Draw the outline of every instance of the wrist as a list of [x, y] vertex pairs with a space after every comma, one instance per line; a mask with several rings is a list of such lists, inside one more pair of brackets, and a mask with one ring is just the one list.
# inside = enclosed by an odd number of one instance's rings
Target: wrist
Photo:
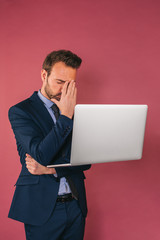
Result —
[[61, 115], [63, 115], [71, 119], [72, 119], [73, 115], [68, 114], [64, 112], [61, 112]]
[[55, 168], [50, 168], [46, 167], [47, 169], [46, 170], [46, 174], [56, 174]]

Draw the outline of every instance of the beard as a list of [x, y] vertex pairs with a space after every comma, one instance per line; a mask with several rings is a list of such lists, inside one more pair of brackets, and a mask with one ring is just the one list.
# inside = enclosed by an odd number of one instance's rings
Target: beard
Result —
[[60, 101], [61, 95], [61, 93], [55, 94], [57, 95], [53, 94], [48, 82], [48, 77], [47, 79], [47, 83], [45, 87], [44, 86], [44, 90], [49, 99], [55, 99], [59, 101]]

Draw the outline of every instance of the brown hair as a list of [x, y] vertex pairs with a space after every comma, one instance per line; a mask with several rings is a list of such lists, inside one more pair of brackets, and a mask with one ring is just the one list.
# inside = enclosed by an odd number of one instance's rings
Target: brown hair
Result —
[[46, 70], [47, 71], [47, 75], [49, 76], [51, 72], [51, 70], [54, 64], [58, 62], [63, 62], [68, 66], [78, 69], [80, 67], [82, 60], [82, 59], [75, 54], [68, 50], [57, 50], [59, 51], [54, 51], [48, 54], [43, 63], [42, 68]]

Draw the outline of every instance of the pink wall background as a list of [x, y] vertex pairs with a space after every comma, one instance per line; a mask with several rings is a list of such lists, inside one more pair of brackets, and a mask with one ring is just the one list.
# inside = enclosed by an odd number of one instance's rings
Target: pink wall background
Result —
[[30, 96], [34, 90], [38, 90], [41, 86], [40, 72], [42, 63], [47, 53], [57, 49], [70, 49], [82, 57], [83, 63], [78, 76], [78, 103], [148, 104], [149, 108], [144, 145], [143, 158], [139, 161], [133, 161], [114, 163], [109, 163], [94, 165], [91, 170], [86, 173], [87, 177], [86, 183], [89, 212], [86, 225], [85, 240], [97, 239], [102, 240], [106, 239], [113, 240], [160, 240], [160, 176], [159, 172], [160, 164], [160, 130], [159, 126], [160, 120], [159, 94], [160, 82], [160, 73], [159, 69], [160, 59], [160, 1], [156, 0], [120, 0], [98, 0], [65, 1], [51, 0], [28, 1], [12, 0], [0, 0], [1, 35], [0, 42], [1, 89], [0, 100], [1, 104], [0, 125], [1, 138], [0, 146], [1, 172], [0, 176], [1, 184], [0, 206], [1, 210], [0, 219], [0, 239], [12, 239], [21, 240], [25, 239], [23, 224], [7, 218], [16, 180], [20, 170], [19, 158], [16, 149], [15, 140], [8, 120], [7, 113], [10, 106]]

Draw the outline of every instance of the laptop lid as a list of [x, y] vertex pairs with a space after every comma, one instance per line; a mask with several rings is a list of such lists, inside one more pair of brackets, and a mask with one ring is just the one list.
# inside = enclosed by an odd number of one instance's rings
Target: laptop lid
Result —
[[71, 165], [78, 165], [98, 163], [141, 159], [142, 155], [144, 137], [146, 120], [148, 105], [108, 105], [80, 104], [75, 107], [73, 131], [72, 139], [71, 156]]

